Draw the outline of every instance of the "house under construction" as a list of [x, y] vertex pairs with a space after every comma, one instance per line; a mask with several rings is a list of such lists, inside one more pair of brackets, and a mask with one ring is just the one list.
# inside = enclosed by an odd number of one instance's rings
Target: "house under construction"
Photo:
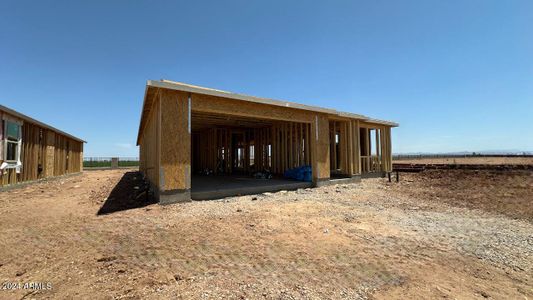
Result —
[[25, 182], [82, 171], [84, 141], [60, 130], [4, 106], [0, 105], [0, 146], [0, 187]]
[[[393, 122], [371, 119], [366, 116], [306, 105], [238, 94], [176, 82], [163, 80], [147, 82], [137, 141], [140, 148], [140, 168], [151, 184], [161, 204], [194, 199], [220, 198], [226, 196], [294, 188], [318, 186], [333, 182], [354, 181], [366, 176], [381, 175], [392, 171], [391, 128], [399, 125]], [[302, 182], [283, 179], [285, 171], [301, 166], [311, 166], [312, 182]], [[272, 179], [255, 179], [250, 175], [265, 172], [273, 175]]]

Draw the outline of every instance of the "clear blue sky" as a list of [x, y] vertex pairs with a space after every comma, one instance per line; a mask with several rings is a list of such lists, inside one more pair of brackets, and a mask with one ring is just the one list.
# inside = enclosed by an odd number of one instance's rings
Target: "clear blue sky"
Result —
[[393, 130], [393, 152], [434, 152], [506, 149], [533, 150], [533, 1], [467, 1], [394, 1], [237, 1], [61, 1], [0, 1], [0, 103], [87, 140], [85, 156], [138, 156], [135, 142], [146, 80], [163, 78], [248, 94], [329, 107], [399, 122], [401, 126]]

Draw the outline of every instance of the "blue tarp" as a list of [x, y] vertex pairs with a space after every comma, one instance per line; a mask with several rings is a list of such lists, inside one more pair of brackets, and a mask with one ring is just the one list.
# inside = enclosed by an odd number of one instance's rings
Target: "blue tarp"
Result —
[[311, 166], [303, 166], [295, 168], [286, 170], [284, 173], [284, 177], [294, 179], [301, 181], [311, 182], [312, 180], [312, 170]]

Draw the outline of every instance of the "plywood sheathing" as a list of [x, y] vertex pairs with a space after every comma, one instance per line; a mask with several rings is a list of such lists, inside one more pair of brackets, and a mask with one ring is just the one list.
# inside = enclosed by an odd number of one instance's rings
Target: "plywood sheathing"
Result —
[[158, 192], [159, 182], [159, 131], [160, 121], [159, 96], [156, 96], [154, 100], [150, 102], [151, 107], [147, 116], [146, 123], [142, 136], [140, 145], [140, 171], [144, 173], [146, 177], [152, 186], [155, 187], [155, 191]]
[[[234, 93], [177, 82], [166, 80], [155, 81], [150, 79], [146, 85], [145, 93], [138, 132], [137, 143], [139, 145], [151, 106], [151, 102], [154, 101], [155, 95], [158, 91], [163, 89], [172, 90], [211, 97], [219, 99], [226, 99], [230, 100], [234, 107], [239, 108], [243, 105], [247, 107], [255, 107], [245, 104], [256, 104], [270, 107], [285, 108], [294, 111], [302, 111], [308, 114], [314, 114], [316, 113], [327, 114], [331, 120], [363, 120], [367, 122], [383, 126], [396, 127], [397, 123], [382, 120], [372, 119], [362, 115], [338, 111], [331, 109], [290, 102], [252, 96]], [[243, 106], [239, 111], [246, 110]], [[270, 114], [265, 114], [262, 116], [270, 116]], [[250, 114], [245, 112], [245, 115], [252, 115]]]
[[[21, 171], [18, 175], [14, 168], [4, 170], [3, 174], [0, 172], [0, 186], [9, 185], [24, 182], [36, 180], [47, 177], [58, 176], [82, 171], [83, 153], [83, 141], [77, 138], [73, 139], [70, 135], [66, 135], [61, 131], [56, 132], [54, 128], [37, 121], [21, 114], [17, 113], [15, 118], [25, 117], [21, 130], [22, 138], [21, 153], [20, 153], [22, 165]], [[3, 112], [6, 114], [11, 116], [11, 113]]]
[[160, 154], [160, 178], [159, 187], [161, 191], [188, 190], [191, 186], [191, 142], [189, 120], [189, 105], [188, 94], [183, 92], [168, 90], [162, 90], [160, 94]]
[[383, 165], [383, 171], [388, 172], [392, 172], [392, 157], [391, 128], [389, 127], [385, 127], [383, 128], [382, 129], [382, 144], [381, 142], [382, 147], [381, 149]]
[[[141, 170], [146, 173], [150, 181], [161, 190], [177, 190], [190, 188], [190, 178], [192, 169], [199, 170], [207, 168], [216, 172], [231, 173], [236, 163], [241, 171], [251, 172], [250, 152], [253, 145], [255, 170], [266, 168], [275, 173], [282, 173], [287, 169], [309, 163], [313, 169], [313, 180], [316, 182], [330, 178], [330, 151], [338, 151], [340, 158], [337, 166], [342, 173], [349, 175], [359, 174], [369, 171], [386, 170], [390, 144], [390, 126], [398, 125], [391, 122], [371, 120], [363, 116], [324, 109], [322, 113], [315, 108], [307, 110], [307, 106], [253, 97], [238, 95], [220, 91], [164, 82], [147, 85], [138, 138], [141, 154]], [[333, 121], [334, 131], [339, 133], [340, 147], [330, 147], [330, 140], [335, 138], [335, 134], [330, 134], [330, 121]], [[244, 150], [238, 161], [232, 140], [234, 134], [239, 137], [239, 148]], [[369, 129], [378, 130], [377, 141], [370, 141]], [[370, 147], [377, 149], [377, 155], [371, 156]], [[191, 143], [196, 152], [191, 156]], [[191, 121], [195, 118], [201, 121], [195, 123]]]
[[260, 119], [277, 120], [295, 122], [305, 122], [310, 123], [313, 116], [306, 111], [282, 107], [243, 101], [235, 102], [235, 100], [231, 99], [199, 94], [191, 94], [192, 104], [192, 112], [199, 112], [231, 115], [238, 116], [242, 116]]
[[311, 131], [312, 135], [311, 139], [312, 159], [312, 165], [313, 181], [316, 183], [330, 178], [330, 163], [329, 134], [329, 120], [327, 114], [316, 114], [314, 120], [311, 124]]
[[35, 180], [43, 177], [42, 171], [39, 173], [39, 166], [41, 165], [42, 155], [44, 151], [45, 146], [44, 141], [42, 144], [40, 136], [42, 129], [30, 123], [26, 123], [22, 128], [22, 135], [24, 143], [22, 144], [22, 148], [21, 157], [24, 168], [21, 177], [21, 181], [26, 181]]
[[46, 140], [45, 163], [45, 175], [46, 177], [53, 176], [54, 174], [54, 154], [55, 138], [55, 134], [53, 131], [49, 131], [47, 130], [45, 135]]

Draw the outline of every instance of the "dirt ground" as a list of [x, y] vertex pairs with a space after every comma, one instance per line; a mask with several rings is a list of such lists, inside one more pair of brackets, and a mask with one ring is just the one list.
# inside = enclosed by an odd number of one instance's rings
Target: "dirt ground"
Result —
[[494, 165], [533, 165], [533, 157], [465, 157], [461, 158], [431, 158], [409, 159], [397, 159], [392, 162], [395, 163], [399, 163], [422, 164], [464, 164], [487, 165], [485, 164]]
[[80, 175], [40, 183], [0, 193], [0, 278], [4, 288], [9, 283], [51, 283], [51, 290], [0, 290], [0, 299], [27, 298], [158, 299], [162, 298], [195, 299], [417, 299], [440, 298], [473, 299], [533, 299], [533, 173], [512, 171], [496, 173], [488, 171], [426, 171], [402, 176], [400, 183], [389, 183], [384, 179], [366, 179], [359, 184], [341, 185], [302, 190], [163, 206], [130, 196], [140, 183], [139, 176], [129, 170], [88, 171]]

